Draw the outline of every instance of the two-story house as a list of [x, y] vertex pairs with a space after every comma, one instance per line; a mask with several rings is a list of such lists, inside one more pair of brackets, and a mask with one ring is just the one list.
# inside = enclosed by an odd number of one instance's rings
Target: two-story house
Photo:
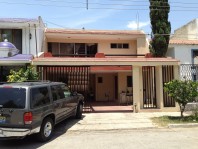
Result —
[[46, 48], [44, 54], [32, 61], [33, 65], [37, 66], [39, 72], [42, 72], [41, 79], [56, 81], [62, 81], [68, 84], [73, 91], [77, 91], [83, 93], [87, 99], [92, 99], [93, 101], [114, 102], [121, 102], [123, 93], [127, 103], [128, 99], [133, 104], [134, 111], [153, 108], [151, 109], [169, 110], [167, 111], [175, 110], [175, 102], [166, 95], [163, 90], [163, 83], [178, 77], [178, 61], [170, 58], [150, 58], [147, 53], [149, 52], [147, 39], [145, 33], [141, 31], [123, 31], [101, 30], [88, 30], [84, 29], [80, 30], [62, 29], [46, 29], [45, 35], [46, 37]]

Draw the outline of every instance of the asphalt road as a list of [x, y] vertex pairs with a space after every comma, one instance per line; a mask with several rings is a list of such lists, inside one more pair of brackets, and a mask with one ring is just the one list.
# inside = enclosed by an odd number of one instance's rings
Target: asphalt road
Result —
[[35, 148], [42, 149], [137, 149], [194, 149], [198, 149], [198, 128], [176, 128], [172, 129], [168, 128], [158, 129], [157, 128], [153, 129], [141, 129], [125, 130], [103, 131], [79, 131], [81, 132], [74, 131], [70, 131], [64, 130], [64, 122], [58, 126], [55, 130], [55, 134], [51, 141], [44, 143], [40, 143], [36, 141], [34, 136], [30, 136], [22, 140], [18, 140], [0, 141], [0, 149], [37, 149]]

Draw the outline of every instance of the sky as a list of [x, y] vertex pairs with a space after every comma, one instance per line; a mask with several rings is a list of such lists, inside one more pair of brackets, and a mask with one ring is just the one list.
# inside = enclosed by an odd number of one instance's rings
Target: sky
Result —
[[[40, 15], [48, 28], [60, 28], [75, 29], [79, 29], [86, 28], [84, 29], [105, 30], [135, 30], [139, 29], [144, 31], [147, 35], [151, 33], [151, 29], [149, 13], [149, 4], [150, 6], [149, 0], [0, 0], [1, 7], [0, 18], [38, 18]], [[169, 0], [170, 7], [169, 20], [171, 23], [171, 33], [174, 33], [174, 29], [175, 30], [193, 20], [194, 19], [198, 18], [198, 0], [190, 0], [186, 1], [178, 0]]]

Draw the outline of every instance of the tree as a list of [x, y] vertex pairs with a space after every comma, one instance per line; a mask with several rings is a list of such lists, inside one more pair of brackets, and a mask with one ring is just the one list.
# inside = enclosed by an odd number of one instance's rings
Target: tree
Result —
[[6, 78], [8, 78], [8, 82], [21, 82], [31, 80], [38, 80], [38, 73], [36, 72], [34, 67], [32, 66], [28, 66], [26, 70], [26, 68], [22, 68], [17, 71], [14, 70], [10, 70], [10, 75]]
[[179, 105], [180, 107], [181, 116], [183, 119], [183, 112], [185, 111], [185, 107], [188, 102], [192, 102], [198, 95], [198, 90], [197, 92], [198, 86], [198, 82], [194, 82], [190, 80], [186, 81], [188, 80], [183, 81], [181, 80], [173, 80], [165, 84], [164, 90], [169, 93], [167, 94], [174, 99]]
[[149, 0], [150, 2], [150, 17], [152, 32], [151, 34], [150, 51], [154, 57], [164, 57], [167, 51], [169, 43], [170, 38], [171, 26], [170, 22], [168, 20], [168, 15], [170, 11], [170, 6], [168, 2], [168, 0]]

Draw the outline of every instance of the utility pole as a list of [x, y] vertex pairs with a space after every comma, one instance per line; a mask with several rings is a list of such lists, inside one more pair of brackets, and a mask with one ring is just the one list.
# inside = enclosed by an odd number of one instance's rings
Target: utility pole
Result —
[[88, 0], [86, 0], [86, 7], [88, 11]]
[[139, 30], [139, 12], [137, 12], [136, 16], [137, 26], [137, 30]]

